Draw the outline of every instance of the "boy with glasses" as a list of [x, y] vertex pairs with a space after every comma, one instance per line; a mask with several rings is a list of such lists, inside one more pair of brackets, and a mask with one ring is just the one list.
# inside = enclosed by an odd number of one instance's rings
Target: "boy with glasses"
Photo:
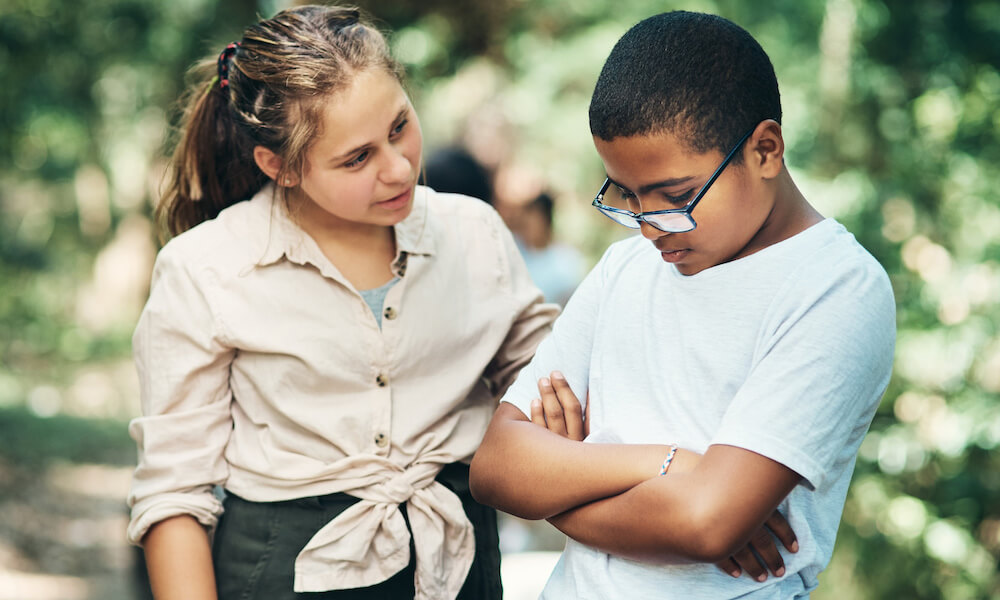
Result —
[[[552, 333], [504, 397], [472, 465], [472, 492], [480, 501], [525, 518], [546, 518], [571, 538], [543, 594], [547, 598], [806, 598], [830, 559], [856, 453], [890, 377], [895, 337], [893, 296], [885, 271], [837, 221], [822, 217], [799, 192], [784, 165], [780, 102], [775, 74], [767, 55], [745, 30], [718, 16], [673, 11], [641, 21], [619, 40], [601, 71], [590, 106], [591, 131], [608, 176], [593, 204], [601, 213], [642, 234], [612, 245], [569, 302]], [[776, 510], [786, 516], [797, 538], [773, 578], [740, 576], [740, 567], [758, 558], [770, 565], [766, 527]]]

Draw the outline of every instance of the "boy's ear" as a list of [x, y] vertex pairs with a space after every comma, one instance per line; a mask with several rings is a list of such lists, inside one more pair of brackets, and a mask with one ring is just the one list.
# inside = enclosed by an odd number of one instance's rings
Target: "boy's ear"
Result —
[[760, 122], [748, 142], [751, 158], [755, 165], [760, 171], [763, 178], [770, 179], [778, 176], [783, 166], [784, 143], [780, 124], [773, 120], [769, 119]]
[[[283, 160], [278, 154], [263, 146], [258, 145], [254, 147], [253, 156], [255, 162], [262, 172], [277, 183], [277, 179], [283, 165]], [[294, 185], [291, 177], [286, 174], [283, 178], [283, 182], [278, 182], [279, 185], [289, 186]]]

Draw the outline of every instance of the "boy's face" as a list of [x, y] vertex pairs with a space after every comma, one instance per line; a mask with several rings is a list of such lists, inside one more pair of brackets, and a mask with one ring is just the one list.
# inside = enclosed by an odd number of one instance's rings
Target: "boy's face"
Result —
[[[730, 163], [711, 186], [691, 214], [697, 224], [694, 230], [682, 233], [665, 233], [646, 223], [641, 223], [641, 233], [660, 251], [664, 261], [671, 263], [684, 275], [693, 275], [705, 269], [748, 255], [766, 245], [760, 238], [774, 203], [763, 178], [752, 162], [753, 154], [747, 150], [752, 141], [751, 137], [739, 151], [744, 157], [743, 164]], [[634, 212], [646, 212], [684, 207], [701, 188], [724, 159], [724, 155], [716, 150], [699, 155], [672, 132], [654, 134], [615, 138], [609, 141], [594, 137], [594, 143], [611, 181], [634, 196]]]

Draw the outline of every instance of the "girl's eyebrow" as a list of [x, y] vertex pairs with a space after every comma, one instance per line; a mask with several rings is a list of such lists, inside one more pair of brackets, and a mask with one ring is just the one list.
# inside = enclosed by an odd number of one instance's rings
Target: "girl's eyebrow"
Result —
[[[365, 143], [342, 154], [332, 158], [330, 162], [338, 162], [346, 159], [358, 153], [372, 145], [369, 143]], [[392, 122], [393, 126], [399, 122], [407, 112], [409, 107], [405, 105], [399, 112]]]
[[[673, 178], [660, 181], [642, 186], [638, 189], [638, 194], [643, 195], [647, 194], [650, 192], [663, 187], [671, 187], [683, 184], [688, 182], [694, 178], [694, 176], [686, 176], [688, 177]], [[624, 190], [628, 190], [628, 188], [620, 184], [613, 179], [608, 177], [612, 184], [613, 184]]]

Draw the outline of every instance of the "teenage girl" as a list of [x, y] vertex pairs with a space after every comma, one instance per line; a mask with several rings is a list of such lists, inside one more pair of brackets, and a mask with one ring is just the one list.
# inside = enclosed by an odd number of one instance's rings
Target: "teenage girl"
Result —
[[192, 89], [169, 185], [156, 211], [173, 238], [158, 254], [150, 294], [133, 339], [144, 414], [129, 425], [140, 455], [130, 495], [129, 539], [144, 547], [151, 584], [157, 599], [421, 598], [501, 598], [495, 511], [477, 504], [468, 493], [468, 467], [502, 392], [548, 331], [557, 309], [541, 303], [510, 234], [486, 203], [416, 185], [421, 163], [421, 129], [383, 37], [352, 8], [303, 6], [255, 24], [199, 72], [205, 77]]

